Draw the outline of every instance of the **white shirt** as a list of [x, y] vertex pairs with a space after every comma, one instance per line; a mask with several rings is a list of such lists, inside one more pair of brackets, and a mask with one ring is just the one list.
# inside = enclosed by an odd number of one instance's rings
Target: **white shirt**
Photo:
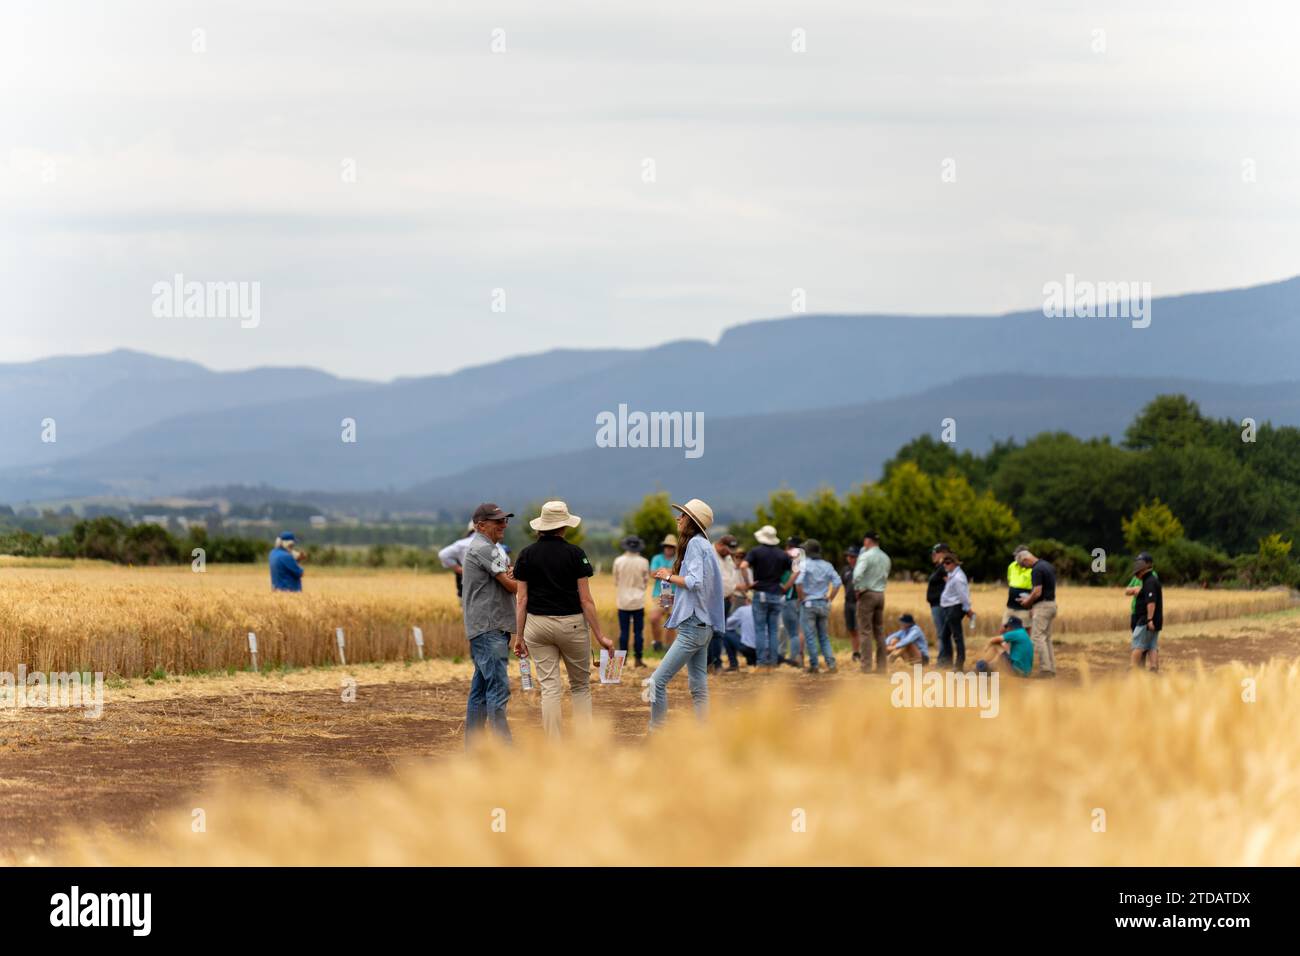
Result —
[[439, 551], [438, 556], [443, 567], [453, 569], [459, 565], [463, 565], [464, 556], [475, 534], [472, 533], [464, 538], [454, 542]]
[[753, 610], [751, 605], [746, 604], [738, 608], [727, 618], [726, 626], [729, 631], [739, 629], [742, 645], [752, 648], [756, 648], [756, 634], [753, 619]]

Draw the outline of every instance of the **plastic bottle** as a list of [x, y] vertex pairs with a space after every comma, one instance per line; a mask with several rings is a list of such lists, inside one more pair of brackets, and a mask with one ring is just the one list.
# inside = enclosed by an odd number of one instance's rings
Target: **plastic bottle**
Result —
[[522, 690], [529, 691], [533, 689], [533, 683], [531, 675], [531, 669], [529, 659], [520, 657], [520, 677]]

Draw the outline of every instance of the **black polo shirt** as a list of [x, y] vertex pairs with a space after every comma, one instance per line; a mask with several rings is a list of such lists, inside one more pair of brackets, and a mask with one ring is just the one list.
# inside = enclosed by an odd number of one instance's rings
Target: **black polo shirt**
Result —
[[940, 605], [941, 596], [945, 586], [947, 574], [942, 565], [936, 566], [929, 578], [927, 584], [926, 598], [927, 602], [932, 608]]
[[1043, 601], [1056, 601], [1056, 573], [1054, 567], [1047, 560], [1039, 559], [1033, 566], [1031, 570], [1031, 588], [1042, 588], [1036, 603]]
[[784, 573], [790, 571], [792, 567], [791, 558], [785, 550], [777, 546], [760, 544], [749, 551], [745, 557], [754, 575], [754, 590], [778, 595], [783, 593], [781, 579]]
[[514, 568], [514, 579], [527, 583], [527, 614], [543, 616], [563, 616], [583, 613], [577, 583], [579, 579], [592, 576], [594, 571], [584, 551], [558, 536], [543, 535], [534, 543], [524, 548], [519, 555]]
[[1163, 630], [1163, 601], [1162, 586], [1154, 571], [1146, 574], [1141, 580], [1141, 588], [1136, 597], [1136, 601], [1131, 618], [1131, 627], [1135, 628], [1140, 625], [1145, 625], [1147, 621], [1147, 605], [1154, 602], [1155, 608], [1153, 618], [1155, 631]]

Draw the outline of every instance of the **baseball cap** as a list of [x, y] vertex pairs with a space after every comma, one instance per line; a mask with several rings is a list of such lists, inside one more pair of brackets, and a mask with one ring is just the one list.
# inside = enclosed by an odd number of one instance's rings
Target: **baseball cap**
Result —
[[476, 522], [484, 520], [499, 520], [507, 518], [514, 517], [513, 513], [505, 513], [497, 504], [488, 502], [480, 504], [474, 511], [472, 520]]

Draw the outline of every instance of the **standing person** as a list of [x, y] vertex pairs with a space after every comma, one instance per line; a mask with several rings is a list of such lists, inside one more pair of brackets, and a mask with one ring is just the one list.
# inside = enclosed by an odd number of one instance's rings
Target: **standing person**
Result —
[[305, 554], [296, 548], [296, 538], [293, 532], [285, 530], [277, 537], [268, 558], [272, 591], [302, 592], [302, 579], [304, 572], [300, 562], [307, 560]]
[[1141, 668], [1144, 663], [1150, 672], [1158, 673], [1159, 665], [1157, 643], [1159, 633], [1163, 626], [1163, 599], [1162, 586], [1154, 570], [1152, 556], [1145, 551], [1136, 556], [1134, 572], [1140, 583], [1131, 606], [1131, 625], [1132, 629], [1131, 664], [1133, 668]]
[[943, 565], [943, 557], [950, 551], [946, 544], [939, 542], [934, 545], [930, 553], [933, 569], [927, 581], [926, 599], [929, 606], [937, 645], [944, 627], [944, 614], [940, 602], [946, 580], [946, 572]]
[[778, 664], [778, 639], [779, 623], [785, 599], [782, 578], [790, 570], [791, 560], [788, 554], [779, 547], [779, 538], [773, 525], [765, 525], [755, 532], [755, 539], [760, 543], [745, 554], [745, 561], [753, 575], [752, 593], [754, 598], [753, 613], [756, 639], [757, 667], [769, 672]]
[[687, 667], [689, 688], [697, 718], [706, 718], [708, 709], [707, 662], [708, 646], [715, 630], [726, 631], [726, 619], [723, 608], [721, 569], [716, 553], [709, 543], [707, 532], [713, 521], [713, 510], [701, 499], [692, 499], [684, 505], [672, 504], [679, 513], [677, 525], [682, 542], [677, 559], [672, 569], [660, 569], [655, 575], [677, 588], [672, 613], [666, 626], [676, 629], [677, 636], [653, 674], [650, 727], [654, 730], [665, 722], [668, 708], [667, 684], [683, 666]]
[[[741, 583], [741, 575], [732, 556], [732, 549], [738, 547], [738, 540], [733, 535], [726, 535], [713, 545], [721, 567], [724, 607], [724, 614], [729, 615]], [[709, 647], [708, 664], [710, 671], [717, 672], [722, 671], [722, 656], [724, 648], [728, 651], [731, 671], [738, 669], [736, 651], [725, 641], [725, 629], [715, 631]]]
[[533, 658], [541, 691], [541, 714], [544, 731], [551, 740], [561, 736], [561, 661], [568, 673], [573, 719], [585, 729], [591, 724], [592, 704], [590, 688], [591, 655], [588, 629], [602, 647], [612, 652], [615, 644], [602, 633], [588, 580], [594, 572], [584, 550], [564, 540], [565, 531], [580, 524], [581, 518], [571, 514], [565, 501], [546, 501], [538, 517], [530, 521], [530, 527], [539, 533], [538, 540], [521, 551], [514, 567], [514, 577], [517, 583], [515, 652]]
[[464, 583], [462, 599], [464, 624], [474, 670], [467, 703], [465, 741], [467, 750], [486, 726], [507, 742], [512, 738], [506, 714], [510, 691], [507, 661], [511, 634], [516, 631], [515, 596], [517, 588], [506, 559], [498, 545], [504, 537], [509, 518], [514, 517], [493, 503], [482, 503], [475, 509], [472, 522], [476, 531], [461, 558], [464, 571]]
[[862, 648], [861, 667], [863, 671], [871, 671], [871, 656], [874, 649], [875, 655], [874, 671], [885, 672], [887, 665], [887, 652], [884, 645], [883, 614], [886, 586], [891, 567], [890, 557], [879, 547], [878, 532], [870, 531], [864, 537], [862, 550], [858, 558], [853, 575], [853, 584], [858, 604], [857, 613]]
[[821, 544], [815, 539], [808, 539], [803, 544], [804, 557], [801, 570], [796, 577], [796, 592], [801, 605], [801, 621], [807, 652], [809, 673], [818, 673], [818, 647], [830, 673], [838, 670], [828, 631], [830, 609], [841, 585], [840, 577], [832, 565], [821, 557]]
[[782, 635], [779, 647], [778, 660], [784, 658], [784, 662], [792, 666], [802, 668], [804, 656], [802, 651], [800, 604], [796, 590], [795, 581], [802, 569], [805, 556], [798, 537], [791, 536], [786, 539], [786, 551], [791, 559], [791, 570], [785, 581], [785, 600], [782, 610]]
[[643, 650], [646, 586], [650, 579], [649, 561], [641, 554], [645, 544], [637, 535], [629, 535], [621, 541], [623, 552], [613, 563], [613, 576], [616, 590], [619, 630], [619, 650], [628, 651], [629, 630], [634, 631], [635, 668], [644, 668]]
[[843, 609], [846, 631], [849, 637], [852, 650], [852, 661], [860, 661], [860, 638], [857, 627], [856, 609], [857, 605], [852, 583], [853, 572], [861, 549], [857, 546], [848, 546], [844, 552], [845, 563], [841, 570], [841, 581], [845, 596], [843, 603]]
[[476, 532], [475, 523], [472, 519], [468, 523], [466, 536], [441, 549], [438, 553], [439, 560], [443, 567], [453, 570], [455, 576], [457, 597], [461, 599], [463, 588], [463, 558]]
[[[671, 612], [671, 608], [666, 610], [662, 605], [660, 599], [664, 589], [663, 583], [654, 576], [656, 571], [672, 567], [677, 553], [678, 541], [675, 535], [669, 534], [664, 539], [661, 546], [661, 553], [656, 555], [650, 562], [649, 567], [651, 576], [655, 581], [651, 596], [650, 622], [652, 631], [653, 648], [658, 654], [664, 651], [664, 634], [663, 621]], [[670, 645], [675, 635], [670, 631], [667, 636], [667, 641]], [[673, 592], [670, 586], [667, 591], [671, 602]]]
[[1012, 617], [1018, 617], [1027, 632], [1031, 630], [1032, 610], [1022, 605], [1021, 600], [1032, 591], [1032, 572], [1028, 568], [1021, 566], [1016, 556], [1029, 549], [1023, 544], [1014, 548], [1012, 560], [1007, 570], [1008, 595], [1007, 606], [1004, 610], [1002, 620], [1003, 625]]
[[948, 664], [958, 670], [964, 670], [965, 650], [963, 627], [964, 618], [973, 614], [970, 598], [968, 579], [960, 566], [960, 559], [949, 550], [942, 556], [942, 565], [946, 573], [946, 578], [940, 601], [943, 617], [943, 629], [940, 634], [938, 653], [936, 663], [940, 665]]
[[1021, 546], [1016, 552], [1016, 559], [1021, 566], [1031, 571], [1031, 591], [1020, 599], [1021, 607], [1032, 610], [1031, 635], [1034, 647], [1034, 657], [1039, 666], [1039, 676], [1045, 678], [1055, 678], [1056, 671], [1051, 631], [1057, 612], [1056, 595], [1056, 571], [1048, 561], [1037, 557], [1025, 546]]

